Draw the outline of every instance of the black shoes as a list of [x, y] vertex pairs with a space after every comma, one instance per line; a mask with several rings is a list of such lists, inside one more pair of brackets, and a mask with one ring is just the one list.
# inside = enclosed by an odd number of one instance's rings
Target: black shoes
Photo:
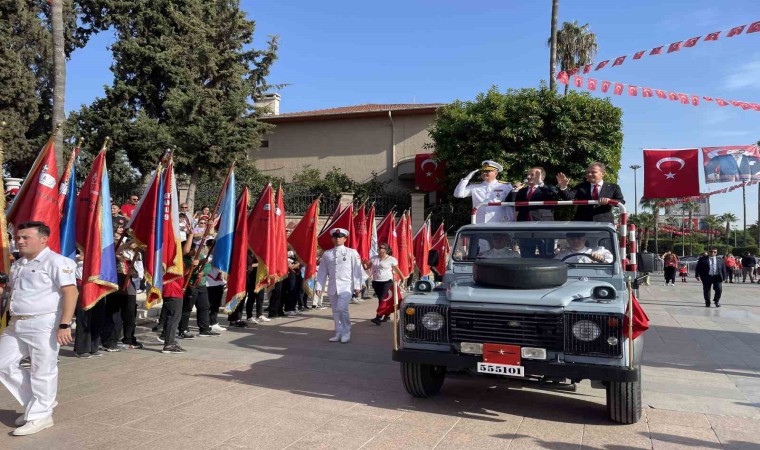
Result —
[[382, 321], [385, 322], [386, 322], [390, 320], [390, 316], [388, 315], [387, 315], [383, 317]]
[[186, 331], [182, 331], [177, 334], [177, 338], [182, 339], [190, 340], [195, 339], [195, 335], [192, 334], [185, 330]]
[[371, 322], [378, 326], [380, 326], [382, 322], [383, 321], [379, 318], [378, 317], [371, 319]]
[[162, 353], [171, 354], [180, 354], [186, 352], [183, 348], [178, 345], [174, 344], [175, 345], [164, 346]]
[[211, 330], [207, 330], [209, 331], [200, 331], [198, 335], [201, 337], [218, 336], [222, 335], [221, 334], [221, 333]]

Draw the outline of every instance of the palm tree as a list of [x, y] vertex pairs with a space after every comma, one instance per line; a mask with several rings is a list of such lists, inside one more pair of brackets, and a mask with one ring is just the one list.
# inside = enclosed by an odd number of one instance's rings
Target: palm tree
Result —
[[[564, 71], [568, 71], [575, 68], [579, 68], [592, 62], [597, 53], [598, 47], [595, 33], [591, 32], [589, 28], [589, 23], [579, 27], [577, 20], [572, 23], [564, 21], [562, 29], [557, 32], [556, 41], [556, 61], [560, 66], [560, 70]], [[565, 94], [567, 94], [569, 88], [569, 84], [565, 86]], [[551, 46], [551, 39], [549, 43]]]
[[732, 223], [737, 221], [738, 219], [736, 215], [732, 213], [725, 213], [718, 217], [723, 222], [725, 222], [725, 239], [727, 244], [730, 238], [731, 226]]
[[658, 254], [658, 233], [660, 212], [660, 208], [657, 204], [663, 199], [648, 199], [641, 197], [639, 204], [642, 208], [646, 208], [652, 211], [652, 221], [654, 232], [654, 245], [655, 249], [654, 253]]
[[632, 224], [636, 225], [639, 236], [641, 236], [641, 242], [639, 246], [639, 251], [646, 251], [649, 243], [649, 231], [653, 229], [654, 219], [652, 214], [644, 212], [631, 216], [630, 221]]
[[[63, 0], [50, 0], [50, 17], [53, 45], [54, 76], [53, 95], [52, 128], [55, 129], [57, 125], [65, 123], [65, 104], [66, 70], [65, 45], [63, 13]], [[58, 167], [62, 169], [63, 151], [63, 129], [56, 135], [55, 146], [56, 159]]]
[[550, 75], [549, 79], [550, 89], [553, 93], [556, 89], [556, 72], [557, 50], [557, 30], [558, 14], [559, 0], [553, 0], [552, 3], [551, 30], [551, 34], [549, 42], [550, 48]]
[[[718, 216], [712, 215], [707, 215], [703, 218], [705, 223], [708, 231], [711, 232], [716, 230], [722, 227], [722, 220]], [[712, 246], [713, 235], [710, 232], [708, 235], [708, 246]]]
[[688, 213], [688, 228], [690, 231], [690, 254], [693, 254], [693, 213], [699, 211], [700, 205], [696, 201], [690, 200], [682, 203], [682, 210]]

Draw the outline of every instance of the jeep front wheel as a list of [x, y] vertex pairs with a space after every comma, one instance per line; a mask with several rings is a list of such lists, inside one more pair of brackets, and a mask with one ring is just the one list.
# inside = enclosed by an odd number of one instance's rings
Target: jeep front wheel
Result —
[[606, 388], [607, 410], [611, 420], [619, 423], [628, 424], [633, 424], [640, 420], [642, 413], [641, 388], [641, 380], [631, 382], [609, 382]]
[[413, 396], [419, 398], [426, 398], [434, 396], [440, 391], [446, 375], [446, 367], [414, 363], [401, 362], [401, 373], [404, 386], [408, 393]]

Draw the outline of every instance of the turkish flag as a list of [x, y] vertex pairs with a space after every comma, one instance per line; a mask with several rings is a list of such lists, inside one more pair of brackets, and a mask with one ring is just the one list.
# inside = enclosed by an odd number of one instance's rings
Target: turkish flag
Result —
[[712, 41], [717, 40], [719, 39], [720, 31], [718, 32], [709, 33], [705, 38], [704, 41]]
[[678, 94], [671, 92], [669, 92], [668, 95], [668, 99], [672, 101], [678, 100]]
[[574, 76], [573, 78], [574, 86], [577, 87], [582, 87], [583, 83], [583, 77], [581, 76]]
[[597, 85], [597, 81], [596, 79], [588, 78], [587, 80], [588, 86], [588, 90], [596, 90]]
[[584, 66], [583, 71], [584, 74], [589, 73], [591, 71], [592, 65], [590, 64]]
[[701, 37], [695, 37], [687, 40], [683, 43], [683, 47], [691, 47], [695, 46], [700, 38]]
[[623, 91], [624, 85], [620, 83], [615, 83], [613, 92], [614, 92], [615, 95], [621, 95]]
[[644, 198], [667, 198], [699, 196], [699, 161], [697, 149], [664, 149], [662, 150], [644, 150]]
[[682, 104], [688, 104], [690, 103], [690, 99], [688, 95], [686, 94], [681, 93], [677, 95], [679, 99]]
[[611, 82], [603, 80], [601, 84], [601, 92], [606, 93], [607, 93], [611, 85]]
[[331, 235], [331, 230], [335, 228], [342, 228], [348, 231], [349, 235], [344, 245], [349, 248], [354, 248], [353, 217], [353, 205], [351, 204], [338, 213], [333, 219], [322, 231], [318, 236], [317, 241], [319, 247], [324, 251], [328, 250], [334, 247]]
[[398, 252], [394, 254], [398, 262], [398, 267], [404, 278], [408, 277], [413, 269], [409, 264], [409, 255], [413, 249], [408, 247], [409, 239], [407, 222], [408, 218], [406, 213], [403, 213], [396, 227], [396, 231], [398, 247]]
[[613, 64], [613, 68], [615, 66], [621, 65], [624, 63], [626, 56], [621, 56], [617, 58], [616, 58]]
[[354, 248], [359, 254], [361, 260], [364, 261], [369, 259], [369, 255], [370, 245], [365, 208], [365, 204], [362, 204], [359, 208], [357, 213], [353, 219], [354, 233], [353, 241], [355, 245]]
[[444, 161], [438, 160], [433, 153], [423, 153], [415, 155], [415, 185], [417, 189], [424, 192], [441, 191], [445, 190], [444, 182], [445, 180], [445, 165]]
[[746, 25], [741, 25], [743, 26], [738, 26], [733, 28], [729, 30], [726, 36], [729, 37], [733, 37], [733, 36], [741, 34], [744, 29]]
[[650, 51], [650, 55], [657, 55], [662, 53], [662, 46], [654, 48]]
[[638, 92], [637, 86], [631, 85], [629, 85], [628, 88], [628, 94], [631, 96], [637, 96], [637, 92]]
[[667, 93], [666, 95], [665, 91], [659, 89], [655, 89], [655, 93], [659, 98], [663, 99], [667, 98]]
[[595, 70], [599, 70], [605, 67], [609, 62], [609, 60], [605, 60], [605, 61], [600, 62], [595, 69]]
[[678, 51], [681, 49], [682, 42], [681, 41], [677, 42], [671, 43], [667, 51], [667, 53], [670, 53]]
[[691, 102], [693, 106], [698, 106], [699, 104], [699, 96], [693, 95], [691, 97]]
[[641, 58], [646, 52], [647, 51], [639, 51], [634, 54], [633, 59], [637, 60]]
[[[640, 335], [644, 333], [649, 327], [649, 319], [634, 294], [632, 298], [632, 339], [636, 339]], [[628, 312], [626, 312], [624, 323], [624, 335], [628, 338], [629, 331]]]
[[569, 80], [568, 72], [562, 71], [557, 75], [557, 81], [562, 84], [568, 84]]
[[716, 98], [715, 100], [718, 105], [721, 106], [726, 106], [729, 104], [725, 100]]
[[645, 97], [653, 97], [653, 92], [651, 88], [646, 87], [642, 87], [642, 96]]
[[747, 31], [747, 34], [756, 32], [760, 32], [760, 21], [759, 21], [752, 23], [749, 27]]

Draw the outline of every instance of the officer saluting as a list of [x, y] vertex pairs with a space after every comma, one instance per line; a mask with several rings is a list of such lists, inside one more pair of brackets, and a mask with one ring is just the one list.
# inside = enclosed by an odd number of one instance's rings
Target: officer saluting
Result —
[[[501, 182], [496, 179], [499, 172], [503, 171], [503, 167], [499, 164], [491, 160], [482, 161], [482, 167], [469, 173], [466, 177], [462, 179], [456, 187], [454, 193], [454, 197], [461, 198], [472, 197], [473, 207], [485, 202], [501, 202], [506, 201], [507, 196], [513, 188], [511, 184]], [[510, 222], [514, 221], [514, 210], [512, 207], [494, 206], [483, 206], [478, 209], [476, 217], [476, 223], [495, 222]], [[480, 170], [482, 182], [468, 185], [469, 181]]]
[[[75, 310], [78, 294], [75, 275], [75, 262], [54, 252], [46, 246], [51, 229], [42, 222], [24, 222], [16, 227], [15, 238], [21, 258], [12, 265], [10, 277], [10, 300], [11, 322], [0, 338], [0, 381], [25, 409], [24, 414], [17, 419], [13, 435], [29, 435], [53, 426], [52, 414], [57, 393], [58, 381], [57, 361], [59, 346], [72, 343], [70, 324]], [[27, 372], [19, 367], [19, 360], [31, 355], [31, 371]]]
[[323, 253], [317, 273], [315, 288], [316, 298], [321, 298], [326, 279], [329, 275], [328, 293], [333, 313], [336, 335], [328, 340], [334, 342], [348, 343], [350, 339], [351, 326], [349, 312], [349, 303], [354, 293], [358, 296], [362, 285], [362, 266], [359, 255], [356, 250], [344, 246], [349, 232], [342, 228], [333, 228], [330, 233], [335, 247]]

